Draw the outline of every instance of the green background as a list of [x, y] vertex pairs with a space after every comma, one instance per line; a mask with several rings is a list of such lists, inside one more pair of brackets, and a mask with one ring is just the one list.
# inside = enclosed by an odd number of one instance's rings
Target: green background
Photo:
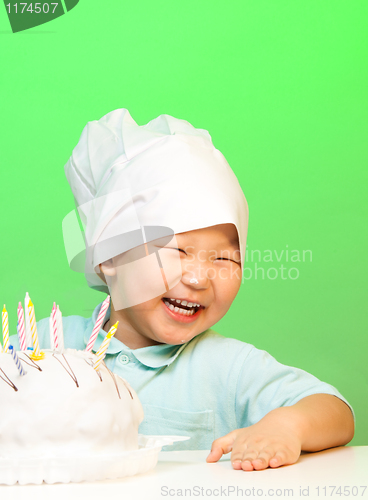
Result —
[[[16, 306], [28, 290], [35, 305], [37, 320], [50, 314], [53, 301], [57, 301], [64, 315], [79, 314], [87, 317], [105, 296], [88, 288], [83, 276], [68, 269], [61, 231], [61, 221], [74, 206], [63, 169], [87, 121], [98, 119], [113, 109], [125, 107], [140, 126], [164, 112], [209, 130], [215, 146], [223, 153], [239, 178], [249, 205], [248, 251], [312, 250], [312, 262], [257, 262], [262, 268], [298, 267], [298, 279], [246, 278], [228, 314], [214, 327], [219, 333], [243, 340], [268, 351], [280, 362], [304, 369], [337, 387], [356, 410], [357, 424], [353, 445], [368, 445], [367, 302], [367, 103], [367, 38], [368, 4], [364, 1], [243, 1], [216, 2], [205, 0], [138, 2], [83, 0], [69, 13], [45, 25], [12, 35], [5, 9], [0, 9], [1, 161], [1, 274], [0, 301], [8, 307], [11, 335], [16, 331]], [[248, 254], [248, 267], [254, 271], [256, 258]]]

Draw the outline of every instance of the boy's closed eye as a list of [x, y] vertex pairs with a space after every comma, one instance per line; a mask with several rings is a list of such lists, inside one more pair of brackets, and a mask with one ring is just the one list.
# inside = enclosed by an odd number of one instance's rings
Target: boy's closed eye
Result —
[[[177, 250], [187, 255], [187, 252], [183, 249], [180, 248], [163, 246], [164, 247], [158, 246], [155, 247], [163, 249], [168, 249]], [[238, 261], [225, 257], [219, 257], [214, 260], [222, 260], [231, 261], [239, 265], [241, 265], [242, 264]]]

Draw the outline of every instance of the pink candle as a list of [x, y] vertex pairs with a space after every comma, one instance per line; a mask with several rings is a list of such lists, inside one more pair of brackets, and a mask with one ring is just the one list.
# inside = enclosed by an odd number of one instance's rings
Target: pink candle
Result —
[[[58, 350], [59, 346], [58, 336], [57, 323], [57, 308], [55, 303], [54, 301], [51, 316], [51, 327], [52, 331], [51, 332], [52, 342], [51, 346], [54, 350]], [[51, 342], [51, 337], [50, 340]]]
[[56, 322], [57, 326], [58, 344], [58, 350], [63, 352], [64, 348], [64, 338], [63, 331], [62, 314], [60, 310], [59, 305], [57, 305], [56, 308]]
[[110, 303], [110, 296], [107, 296], [107, 297], [104, 302], [103, 302], [100, 310], [95, 324], [91, 335], [86, 348], [86, 351], [91, 351], [102, 325], [105, 315]]
[[22, 351], [26, 351], [27, 349], [27, 345], [25, 327], [24, 317], [24, 313], [21, 302], [19, 302], [17, 311], [19, 327], [18, 335], [19, 337], [20, 350]]

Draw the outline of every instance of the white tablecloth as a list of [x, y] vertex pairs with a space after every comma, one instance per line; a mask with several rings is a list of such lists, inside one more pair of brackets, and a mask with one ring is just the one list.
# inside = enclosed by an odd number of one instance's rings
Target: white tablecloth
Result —
[[151, 472], [118, 480], [103, 481], [91, 483], [15, 486], [0, 486], [0, 500], [60, 500], [86, 499], [91, 500], [107, 500], [111, 498], [130, 500], [144, 500], [192, 498], [255, 498], [264, 497], [287, 498], [329, 499], [356, 498], [368, 500], [368, 446], [351, 447], [345, 446], [314, 453], [302, 454], [296, 464], [260, 471], [233, 471], [230, 461], [230, 454], [226, 455], [217, 463], [208, 464], [205, 460], [209, 451], [192, 451], [160, 452], [158, 465]]

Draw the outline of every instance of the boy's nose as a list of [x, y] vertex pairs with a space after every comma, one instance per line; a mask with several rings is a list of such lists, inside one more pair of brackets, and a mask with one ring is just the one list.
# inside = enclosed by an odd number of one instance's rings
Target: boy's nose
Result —
[[202, 269], [202, 272], [184, 272], [182, 276], [182, 282], [187, 285], [196, 288], [207, 288], [209, 280], [208, 279], [205, 272], [204, 273]]

